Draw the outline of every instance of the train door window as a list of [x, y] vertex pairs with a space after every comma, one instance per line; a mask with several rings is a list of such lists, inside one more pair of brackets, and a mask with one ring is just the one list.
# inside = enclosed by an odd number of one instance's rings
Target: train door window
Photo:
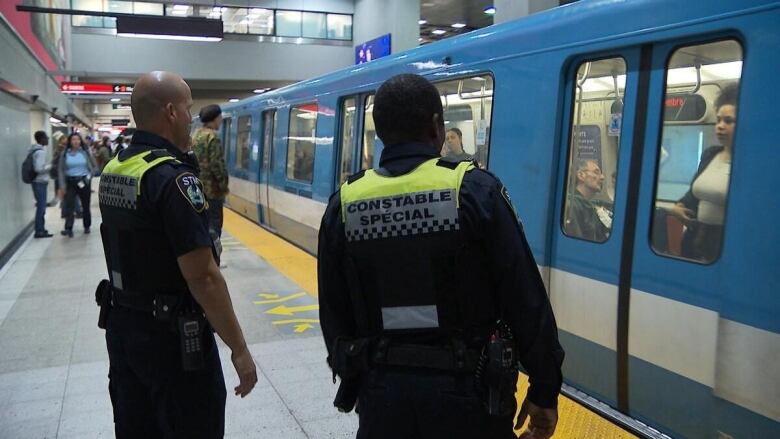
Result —
[[653, 249], [658, 253], [702, 263], [713, 263], [719, 256], [723, 237], [737, 114], [737, 102], [742, 66], [742, 48], [736, 40], [726, 40], [717, 42], [684, 47], [675, 51], [669, 59], [666, 77], [666, 90], [661, 139], [658, 152], [658, 169], [655, 193], [655, 208], [651, 236]]
[[353, 168], [355, 145], [355, 137], [358, 119], [356, 110], [357, 102], [357, 97], [350, 97], [342, 100], [341, 111], [341, 132], [339, 150], [340, 148], [339, 181], [339, 185], [344, 183], [349, 175], [353, 174]]
[[263, 124], [264, 129], [263, 138], [263, 168], [265, 172], [269, 172], [272, 166], [275, 129], [276, 121], [276, 110], [268, 110], [262, 113], [264, 121]]
[[583, 62], [578, 68], [573, 79], [574, 87], [569, 144], [568, 166], [562, 223], [563, 233], [572, 237], [600, 243], [608, 240], [612, 230], [612, 222], [617, 174], [618, 149], [620, 140], [626, 73], [626, 65], [623, 58], [616, 57], [606, 59]]
[[445, 143], [442, 149], [442, 156], [454, 160], [472, 159], [476, 160], [480, 167], [487, 168], [488, 160], [490, 129], [494, 83], [491, 75], [482, 75], [450, 81], [434, 83], [440, 93], [444, 110], [444, 121], [446, 133]]
[[291, 109], [289, 128], [287, 156], [287, 178], [309, 183], [313, 182], [313, 175], [315, 155], [316, 123], [317, 123], [318, 107], [317, 103], [311, 103], [303, 105], [296, 106]]
[[369, 95], [365, 97], [364, 106], [363, 138], [360, 161], [361, 169], [369, 169], [373, 167], [376, 142], [377, 138], [373, 115], [374, 101], [374, 95]]
[[227, 161], [229, 146], [232, 124], [232, 118], [228, 117], [223, 120], [222, 131], [222, 136], [223, 156], [225, 161]]
[[251, 129], [252, 123], [251, 116], [247, 115], [238, 117], [237, 138], [235, 164], [236, 168], [241, 169], [248, 169], [250, 157], [249, 151], [251, 142]]

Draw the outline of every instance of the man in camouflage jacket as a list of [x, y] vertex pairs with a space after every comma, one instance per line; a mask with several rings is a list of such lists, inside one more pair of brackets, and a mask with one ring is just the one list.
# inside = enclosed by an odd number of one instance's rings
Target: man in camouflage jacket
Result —
[[200, 178], [209, 203], [208, 212], [210, 227], [216, 238], [221, 236], [223, 220], [223, 206], [225, 198], [229, 191], [228, 186], [228, 175], [224, 157], [224, 151], [217, 133], [222, 121], [221, 108], [217, 105], [213, 104], [204, 107], [200, 110], [199, 117], [203, 125], [194, 133], [192, 141], [193, 150], [198, 160], [200, 168]]

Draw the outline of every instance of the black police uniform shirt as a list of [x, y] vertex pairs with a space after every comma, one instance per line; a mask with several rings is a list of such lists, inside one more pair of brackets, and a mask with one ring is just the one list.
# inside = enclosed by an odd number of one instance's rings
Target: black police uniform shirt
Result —
[[206, 215], [206, 200], [201, 188], [201, 198], [188, 192], [184, 180], [197, 178], [197, 167], [191, 163], [193, 159], [189, 154], [183, 153], [166, 139], [146, 131], [136, 131], [130, 146], [119, 153], [120, 158], [129, 157], [153, 149], [164, 149], [182, 163], [174, 166], [167, 164], [158, 165], [145, 173], [141, 181], [141, 197], [139, 201], [139, 209], [149, 208], [152, 214], [158, 216], [164, 233], [175, 256], [180, 256], [202, 247], [212, 247], [212, 242], [208, 229], [208, 219]]
[[[558, 341], [556, 323], [541, 276], [505, 188], [495, 176], [482, 169], [475, 169], [465, 174], [460, 191], [460, 222], [469, 239], [475, 239], [483, 243], [484, 254], [474, 256], [487, 258], [488, 278], [495, 282], [485, 288], [494, 291], [507, 323], [512, 327], [520, 351], [520, 362], [529, 374], [531, 385], [527, 398], [541, 407], [555, 407], [562, 382], [561, 366], [564, 353]], [[344, 225], [342, 220], [340, 195], [338, 190], [330, 199], [320, 227], [318, 250], [318, 271], [321, 326], [327, 346], [331, 346], [337, 336], [355, 336], [356, 327], [342, 263], [346, 241]], [[379, 165], [393, 175], [402, 175], [411, 171], [423, 162], [440, 156], [430, 145], [409, 143], [383, 149]]]

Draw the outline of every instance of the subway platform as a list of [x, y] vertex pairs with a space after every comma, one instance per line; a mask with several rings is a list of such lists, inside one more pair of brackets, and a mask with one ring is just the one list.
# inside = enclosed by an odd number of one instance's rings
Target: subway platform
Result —
[[[94, 301], [94, 289], [106, 270], [98, 227], [100, 219], [95, 196], [93, 200], [93, 234], [84, 234], [78, 219], [71, 239], [57, 234], [62, 227], [58, 207], [47, 210], [47, 228], [57, 236], [50, 239], [28, 239], [0, 271], [0, 439], [80, 438], [114, 438], [111, 405], [107, 388], [108, 360], [103, 331], [97, 328], [98, 309]], [[227, 209], [223, 239], [223, 273], [227, 281], [235, 309], [257, 366], [259, 381], [250, 395], [243, 399], [233, 396], [230, 390], [238, 381], [230, 361], [229, 349], [219, 341], [228, 393], [225, 438], [353, 438], [358, 426], [356, 414], [340, 414], [331, 404], [337, 388], [332, 382], [318, 320], [315, 258]], [[561, 418], [555, 438], [628, 438], [633, 436], [566, 398], [561, 396]], [[525, 379], [518, 383], [520, 399], [525, 391]]]

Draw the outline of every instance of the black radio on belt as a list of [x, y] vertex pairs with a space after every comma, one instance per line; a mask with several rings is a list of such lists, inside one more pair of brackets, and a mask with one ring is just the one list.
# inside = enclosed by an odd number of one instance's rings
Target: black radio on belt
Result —
[[185, 371], [193, 371], [202, 369], [205, 365], [203, 349], [203, 334], [206, 324], [206, 320], [201, 313], [193, 312], [186, 312], [178, 317], [178, 329], [180, 340], [182, 362], [182, 366]]
[[478, 363], [475, 376], [478, 386], [484, 390], [487, 396], [485, 403], [488, 414], [492, 416], [508, 416], [514, 411], [514, 396], [517, 377], [516, 354], [513, 337], [510, 328], [504, 323], [499, 321], [484, 348]]

